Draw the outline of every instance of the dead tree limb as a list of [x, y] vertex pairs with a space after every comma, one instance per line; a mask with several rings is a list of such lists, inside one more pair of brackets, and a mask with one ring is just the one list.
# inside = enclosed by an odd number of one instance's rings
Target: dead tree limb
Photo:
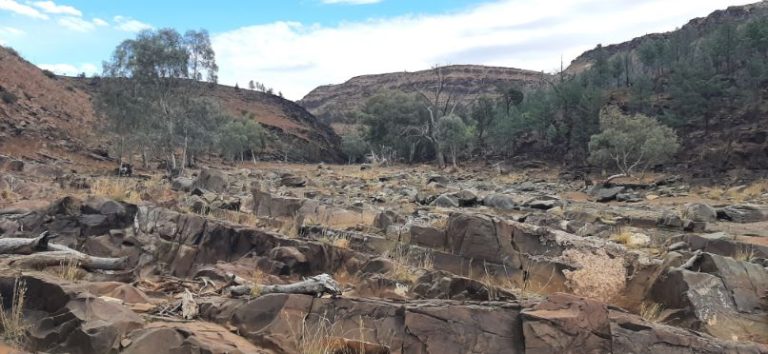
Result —
[[57, 236], [55, 236], [46, 231], [34, 238], [4, 238], [0, 239], [0, 254], [17, 254], [24, 255], [47, 250], [49, 240]]
[[298, 294], [314, 295], [320, 297], [324, 294], [329, 294], [333, 296], [337, 296], [342, 294], [342, 288], [329, 274], [321, 274], [316, 276], [307, 278], [299, 282], [290, 284], [278, 285], [258, 285], [242, 284], [230, 286], [228, 289], [231, 295], [236, 296], [241, 296], [249, 294], [259, 294], [261, 295], [275, 293]]
[[80, 267], [90, 270], [122, 270], [127, 268], [127, 258], [111, 258], [90, 256], [79, 252], [76, 253], [64, 251], [47, 251], [24, 255], [13, 256], [8, 259], [8, 265], [30, 268], [41, 268], [65, 264], [73, 262]]

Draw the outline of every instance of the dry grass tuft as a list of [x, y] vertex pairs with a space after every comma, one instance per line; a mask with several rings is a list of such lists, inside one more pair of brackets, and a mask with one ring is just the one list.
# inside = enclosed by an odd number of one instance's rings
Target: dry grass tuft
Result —
[[633, 233], [627, 228], [620, 228], [618, 232], [610, 237], [610, 240], [623, 245], [629, 245], [631, 242], [633, 238]]
[[656, 323], [660, 322], [661, 318], [661, 314], [664, 309], [663, 305], [658, 303], [652, 302], [643, 302], [640, 306], [639, 315], [645, 320], [651, 322]]
[[257, 216], [253, 214], [249, 213], [245, 213], [237, 211], [220, 209], [216, 209], [208, 212], [207, 216], [216, 219], [239, 225], [256, 226], [259, 224], [259, 220]]
[[126, 178], [103, 178], [101, 179], [96, 179], [91, 185], [90, 190], [92, 194], [109, 198], [114, 200], [133, 203], [141, 202], [141, 198], [137, 188], [136, 183]]
[[753, 261], [756, 257], [756, 253], [754, 249], [754, 248], [746, 246], [739, 248], [733, 258], [736, 260], [745, 262], [749, 262]]
[[304, 354], [334, 354], [336, 349], [332, 340], [330, 340], [338, 330], [336, 324], [324, 316], [319, 316], [305, 315], [293, 320], [289, 320], [289, 329], [295, 345], [299, 353]]
[[418, 278], [418, 274], [413, 269], [420, 269], [429, 270], [433, 269], [433, 258], [429, 253], [417, 254], [413, 254], [405, 247], [400, 247], [399, 245], [390, 250], [383, 255], [393, 261], [393, 268], [387, 275], [397, 281], [405, 283], [414, 283]]
[[612, 258], [606, 254], [604, 250], [598, 250], [593, 252], [570, 249], [563, 252], [563, 256], [568, 262], [575, 265], [577, 269], [573, 271], [563, 270], [566, 280], [566, 284], [574, 294], [581, 296], [593, 298], [608, 302], [622, 291], [626, 285], [626, 270], [623, 264], [623, 260], [619, 258]]
[[[13, 297], [11, 304], [11, 308], [6, 312], [5, 310], [0, 310], [0, 325], [2, 328], [2, 337], [5, 342], [15, 345], [22, 345], [25, 340], [27, 333], [27, 327], [24, 322], [23, 313], [25, 299], [27, 289], [25, 281], [17, 278], [14, 284]], [[2, 296], [0, 296], [0, 303], [3, 302]]]
[[721, 187], [706, 187], [701, 189], [699, 193], [700, 194], [708, 198], [715, 200], [720, 200], [725, 199], [740, 203], [761, 197], [763, 194], [768, 193], [768, 180], [763, 179], [754, 182], [746, 186], [736, 187], [728, 189], [727, 190]]
[[62, 261], [55, 271], [55, 275], [60, 278], [73, 282], [83, 279], [85, 277], [85, 273], [80, 267], [79, 261], [76, 258], [72, 257], [65, 260], [67, 261]]

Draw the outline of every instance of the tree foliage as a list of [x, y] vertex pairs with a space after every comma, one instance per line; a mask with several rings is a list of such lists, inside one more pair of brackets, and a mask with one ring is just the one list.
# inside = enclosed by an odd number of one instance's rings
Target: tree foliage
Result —
[[617, 107], [608, 107], [600, 113], [600, 133], [592, 136], [589, 143], [589, 159], [592, 163], [606, 167], [613, 165], [624, 174], [629, 175], [638, 167], [644, 169], [648, 166], [669, 161], [679, 148], [678, 138], [672, 128], [663, 125], [654, 119], [642, 114], [625, 115]]

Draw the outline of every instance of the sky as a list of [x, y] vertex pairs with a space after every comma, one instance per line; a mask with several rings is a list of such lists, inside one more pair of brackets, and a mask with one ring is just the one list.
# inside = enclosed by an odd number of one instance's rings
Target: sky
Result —
[[12, 47], [32, 63], [60, 74], [100, 73], [102, 64], [120, 42], [145, 29], [174, 28], [182, 33], [190, 29], [207, 29], [210, 33], [219, 68], [220, 84], [246, 86], [250, 80], [261, 82], [296, 101], [318, 85], [341, 83], [357, 75], [428, 69], [436, 65], [471, 64], [502, 66], [549, 72], [557, 70], [562, 60], [566, 65], [584, 51], [596, 46], [622, 42], [644, 34], [674, 30], [693, 18], [705, 16], [716, 10], [757, 1], [715, 0], [489, 0], [483, 1], [451, 0], [219, 0], [215, 2], [197, 0], [0, 0], [0, 44]]

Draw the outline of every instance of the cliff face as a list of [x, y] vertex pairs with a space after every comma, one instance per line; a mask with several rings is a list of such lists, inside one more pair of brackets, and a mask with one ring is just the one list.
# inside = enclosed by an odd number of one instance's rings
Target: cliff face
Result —
[[[349, 114], [360, 108], [368, 98], [384, 90], [398, 90], [409, 93], [432, 90], [440, 79], [434, 69], [414, 72], [402, 72], [361, 76], [355, 77], [342, 84], [321, 86], [315, 89], [301, 99], [298, 103], [323, 121], [335, 123], [349, 121]], [[538, 72], [511, 68], [470, 65], [456, 65], [439, 68], [445, 80], [446, 90], [455, 95], [464, 103], [469, 103], [482, 95], [497, 95], [499, 87], [511, 86], [525, 91], [543, 86], [549, 75]]]
[[[95, 113], [91, 97], [99, 91], [99, 80], [55, 76], [26, 61], [10, 49], [0, 47], [0, 146], [29, 144], [55, 146], [74, 152], [81, 151], [98, 146], [109, 140], [106, 136], [94, 134], [103, 123], [103, 118]], [[273, 95], [224, 86], [193, 83], [193, 85], [206, 85], [195, 91], [218, 102], [230, 115], [252, 117], [281, 139], [285, 147], [272, 149], [276, 158], [288, 150], [289, 159], [296, 161], [313, 162], [319, 161], [336, 162], [344, 161], [340, 150], [340, 139], [329, 126], [320, 122], [311, 114], [295, 103]]]

